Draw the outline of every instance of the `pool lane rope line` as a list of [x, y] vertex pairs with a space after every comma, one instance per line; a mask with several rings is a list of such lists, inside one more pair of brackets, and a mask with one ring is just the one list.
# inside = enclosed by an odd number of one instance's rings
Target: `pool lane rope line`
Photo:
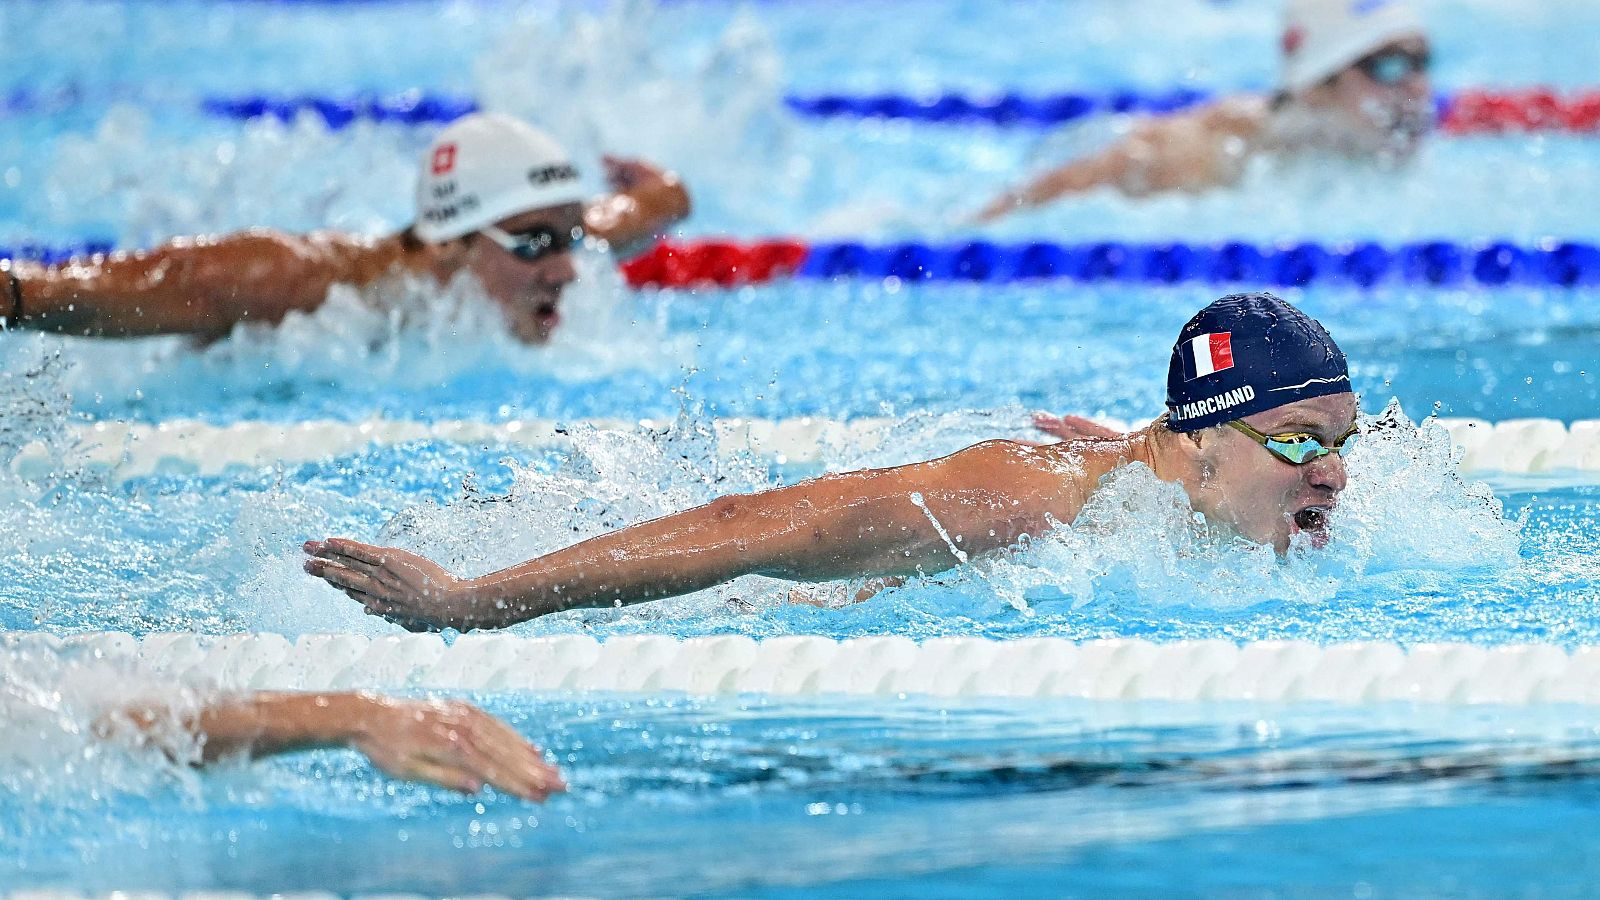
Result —
[[[1027, 94], [1016, 91], [978, 96], [956, 92], [921, 95], [890, 93], [857, 95], [837, 93], [786, 96], [784, 105], [802, 117], [816, 119], [889, 119], [941, 124], [1052, 127], [1107, 114], [1171, 114], [1211, 100], [1217, 95], [1189, 87], [1150, 91], [1124, 90]], [[1435, 101], [1439, 130], [1453, 136], [1531, 133], [1563, 133], [1581, 135], [1600, 133], [1600, 89], [1582, 89], [1564, 92], [1546, 86], [1522, 89], [1471, 88], [1437, 95]], [[290, 123], [306, 113], [318, 116], [329, 128], [340, 129], [361, 121], [392, 122], [413, 125], [447, 123], [480, 109], [475, 99], [461, 95], [415, 90], [391, 94], [303, 95], [240, 94], [207, 96], [200, 107], [208, 115], [238, 120], [271, 118]], [[12, 109], [28, 109], [30, 94], [13, 94]], [[52, 94], [41, 93], [34, 106], [49, 108]]]
[[1242, 644], [1220, 639], [1157, 643], [1134, 638], [1080, 642], [1050, 637], [997, 640], [969, 637], [934, 638], [918, 642], [902, 636], [872, 636], [838, 640], [818, 636], [748, 637], [615, 636], [602, 641], [583, 635], [536, 637], [480, 632], [463, 635], [448, 645], [436, 634], [397, 634], [373, 638], [350, 634], [311, 634], [293, 641], [273, 633], [204, 636], [188, 633], [151, 634], [141, 639], [105, 631], [62, 638], [40, 632], [0, 632], [0, 647], [51, 652], [72, 647], [103, 657], [133, 658], [169, 677], [242, 690], [430, 689], [464, 691], [679, 693], [704, 696], [738, 694], [973, 697], [978, 698], [1071, 698], [1111, 701], [1158, 701], [1482, 704], [1600, 704], [1600, 645], [1567, 649], [1538, 643], [1485, 646], [1462, 643], [1399, 644], [1377, 641], [1321, 645], [1307, 641], [1261, 641]]
[[[107, 421], [70, 426], [70, 467], [120, 480], [163, 474], [219, 475], [231, 469], [315, 463], [374, 448], [428, 441], [492, 448], [563, 448], [571, 445], [571, 432], [578, 429], [667, 431], [671, 422], [644, 420], [562, 420], [532, 419], [495, 422], [460, 420], [425, 422], [391, 419], [374, 419], [356, 423], [312, 420], [290, 424], [252, 420], [219, 426], [191, 420], [171, 420], [157, 424]], [[1535, 474], [1557, 472], [1600, 473], [1600, 419], [1567, 424], [1551, 419], [1518, 419], [1492, 423], [1478, 419], [1439, 419], [1462, 454], [1461, 470], [1477, 473]], [[882, 446], [901, 420], [877, 417], [844, 421], [818, 417], [784, 419], [719, 418], [711, 423], [721, 455], [747, 453], [782, 464], [815, 465], [833, 451], [863, 452]], [[36, 441], [22, 448], [11, 464], [14, 473], [39, 482], [59, 476], [64, 465], [60, 450]], [[1132, 423], [1100, 418], [1101, 423], [1126, 431]]]
[[[630, 286], [698, 289], [766, 284], [785, 279], [859, 279], [902, 282], [1025, 283], [1062, 280], [1086, 284], [1174, 285], [1196, 283], [1258, 287], [1303, 287], [1315, 284], [1368, 289], [1396, 283], [1440, 288], [1521, 286], [1579, 288], [1600, 285], [1600, 247], [1593, 243], [1549, 238], [1527, 246], [1504, 240], [1475, 242], [1423, 241], [1390, 246], [1371, 241], [1332, 243], [1311, 241], [1268, 244], [1234, 241], [1217, 243], [1097, 241], [1069, 243], [1043, 241], [999, 242], [987, 240], [875, 243], [859, 241], [811, 242], [787, 238], [748, 240], [711, 238], [661, 243], [619, 265]], [[0, 246], [0, 257], [53, 263], [113, 251], [112, 241], [94, 240], [74, 244]]]

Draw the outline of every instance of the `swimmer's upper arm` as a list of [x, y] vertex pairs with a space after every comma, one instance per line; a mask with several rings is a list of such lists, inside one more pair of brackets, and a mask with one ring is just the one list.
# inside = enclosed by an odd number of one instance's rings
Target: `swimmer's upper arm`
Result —
[[267, 230], [257, 230], [216, 238], [178, 240], [152, 250], [121, 253], [22, 271], [24, 294], [22, 325], [33, 329], [90, 336], [137, 336], [163, 334], [221, 335], [243, 320], [277, 321], [291, 310], [313, 308], [320, 303], [342, 267], [337, 245], [322, 245], [313, 240]]
[[940, 459], [903, 469], [904, 490], [914, 490], [922, 496], [923, 515], [938, 523], [954, 546], [968, 554], [978, 554], [1009, 546], [1025, 535], [1039, 535], [1050, 528], [1052, 522], [1071, 522], [1084, 502], [1083, 469], [1076, 453], [1058, 446], [1040, 447], [1004, 440], [986, 441]]

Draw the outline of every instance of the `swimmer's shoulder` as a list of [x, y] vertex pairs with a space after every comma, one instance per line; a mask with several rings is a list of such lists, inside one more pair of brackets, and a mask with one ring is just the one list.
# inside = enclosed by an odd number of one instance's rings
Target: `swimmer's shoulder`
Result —
[[1150, 118], [1139, 132], [1149, 138], [1161, 141], [1176, 141], [1191, 145], [1196, 137], [1254, 139], [1264, 129], [1269, 113], [1269, 105], [1264, 98], [1252, 94], [1221, 99], [1180, 113]]

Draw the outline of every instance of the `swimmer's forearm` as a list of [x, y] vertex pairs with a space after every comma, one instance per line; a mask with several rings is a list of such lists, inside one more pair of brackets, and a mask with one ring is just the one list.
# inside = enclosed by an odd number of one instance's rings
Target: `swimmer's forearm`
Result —
[[643, 184], [596, 199], [585, 209], [585, 226], [590, 233], [605, 240], [620, 252], [630, 246], [658, 237], [672, 224], [687, 217], [691, 210], [691, 199], [681, 180], [671, 173], [665, 173], [660, 181]]
[[894, 468], [832, 475], [761, 494], [732, 497], [586, 541], [573, 547], [464, 583], [467, 606], [501, 626], [567, 609], [620, 606], [692, 593], [751, 573], [806, 582], [877, 576], [902, 576], [946, 570], [968, 557], [1014, 543], [1021, 534], [1041, 532], [1051, 514], [1066, 522], [1075, 512], [1052, 494], [1061, 477], [1039, 467], [1035, 450], [1006, 442], [990, 442], [932, 462]]
[[[258, 757], [320, 747], [348, 746], [358, 735], [380, 698], [360, 692], [330, 693], [261, 693], [211, 704], [181, 724], [186, 731], [200, 740], [203, 761], [208, 762], [235, 755]], [[123, 716], [139, 731], [150, 735], [163, 719], [160, 710], [144, 708], [125, 711]], [[102, 723], [102, 730], [114, 730], [113, 722]]]
[[821, 581], [872, 575], [903, 575], [944, 570], [958, 561], [925, 512], [911, 497], [916, 492], [898, 469], [829, 477], [756, 495], [731, 497], [600, 537], [467, 583], [472, 608], [502, 610], [509, 624], [568, 609], [621, 606], [687, 594], [751, 574], [796, 580]]
[[1084, 193], [1103, 186], [1123, 187], [1129, 166], [1129, 156], [1124, 148], [1118, 147], [1095, 156], [1069, 163], [1042, 175], [1022, 187], [1007, 192], [994, 200], [978, 214], [979, 221], [989, 221], [1000, 218], [1012, 211], [1045, 205], [1066, 195]]

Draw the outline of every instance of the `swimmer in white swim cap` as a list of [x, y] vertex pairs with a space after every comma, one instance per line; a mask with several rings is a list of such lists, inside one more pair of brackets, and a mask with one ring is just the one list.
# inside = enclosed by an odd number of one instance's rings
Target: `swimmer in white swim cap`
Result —
[[123, 253], [48, 266], [24, 262], [0, 265], [0, 314], [8, 327], [99, 337], [188, 334], [211, 338], [225, 335], [240, 322], [276, 323], [293, 311], [310, 312], [323, 304], [333, 284], [368, 286], [398, 271], [433, 277], [443, 284], [465, 271], [475, 277], [502, 312], [512, 334], [529, 344], [547, 341], [558, 324], [561, 293], [578, 276], [568, 252], [589, 234], [618, 249], [650, 238], [689, 213], [689, 196], [676, 176], [641, 161], [606, 158], [603, 163], [613, 193], [591, 201], [583, 195], [578, 167], [553, 138], [522, 122], [501, 114], [481, 113], [464, 117], [442, 131], [423, 156], [417, 186], [417, 220], [401, 233], [378, 238], [328, 232], [297, 236], [261, 228], [219, 237], [181, 238], [155, 250]]
[[1062, 166], [993, 201], [977, 215], [982, 222], [997, 219], [1018, 209], [1043, 205], [1064, 197], [1108, 186], [1134, 197], [1176, 191], [1200, 191], [1237, 182], [1251, 157], [1263, 154], [1286, 156], [1307, 152], [1333, 153], [1360, 160], [1398, 161], [1410, 157], [1433, 124], [1430, 72], [1431, 51], [1421, 19], [1405, 0], [1288, 0], [1281, 42], [1281, 69], [1277, 91], [1271, 96], [1228, 97], [1196, 109], [1142, 122], [1130, 135], [1107, 150]]
[[502, 627], [562, 610], [633, 604], [699, 591], [751, 573], [800, 581], [901, 577], [946, 570], [987, 554], [1002, 553], [1063, 523], [1072, 523], [1112, 471], [1137, 464], [1184, 491], [1191, 505], [1218, 532], [1287, 552], [1297, 538], [1315, 548], [1328, 540], [1331, 516], [1348, 481], [1342, 454], [1356, 443], [1357, 398], [1351, 390], [1345, 357], [1319, 323], [1270, 294], [1239, 294], [1221, 298], [1184, 325], [1168, 359], [1167, 412], [1146, 427], [1122, 438], [1037, 446], [992, 440], [929, 462], [884, 469], [836, 473], [758, 494], [724, 497], [707, 505], [614, 531], [482, 577], [462, 578], [416, 553], [339, 538], [307, 542], [305, 568], [377, 614], [411, 630]]

